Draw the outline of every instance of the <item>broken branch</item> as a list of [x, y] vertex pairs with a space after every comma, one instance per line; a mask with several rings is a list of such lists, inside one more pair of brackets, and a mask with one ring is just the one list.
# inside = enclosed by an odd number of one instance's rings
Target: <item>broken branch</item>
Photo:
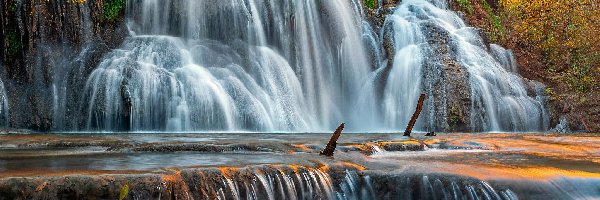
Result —
[[423, 105], [425, 98], [425, 94], [421, 94], [419, 98], [417, 106], [415, 111], [404, 133], [404, 136], [410, 136], [410, 135], [418, 117], [419, 117], [421, 111], [423, 107]]
[[344, 128], [345, 124], [346, 123], [342, 123], [335, 131], [331, 137], [328, 143], [325, 148], [320, 153], [320, 155], [329, 156], [327, 157], [332, 157], [335, 150], [336, 149], [337, 141], [339, 138]]

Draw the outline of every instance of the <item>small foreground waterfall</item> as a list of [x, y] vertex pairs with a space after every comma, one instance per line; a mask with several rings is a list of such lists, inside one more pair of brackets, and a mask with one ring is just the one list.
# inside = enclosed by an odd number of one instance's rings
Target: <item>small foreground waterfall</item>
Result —
[[491, 54], [476, 29], [465, 25], [460, 17], [447, 9], [446, 1], [437, 1], [405, 0], [397, 9], [394, 14], [387, 17], [383, 35], [389, 38], [392, 42], [395, 53], [392, 67], [389, 72], [383, 98], [383, 104], [386, 122], [390, 124], [407, 124], [412, 107], [415, 105], [420, 93], [425, 92], [429, 95], [427, 122], [423, 122], [422, 127], [426, 127], [430, 130], [446, 130], [451, 126], [467, 126], [469, 131], [547, 131], [549, 121], [544, 99], [538, 91], [535, 98], [528, 96], [527, 86], [521, 78], [512, 72], [516, 72], [516, 63], [511, 52], [495, 44], [490, 45]]
[[[457, 131], [545, 131], [548, 125], [543, 99], [530, 97], [521, 78], [511, 73], [517, 70], [511, 53], [499, 46], [493, 46], [494, 55], [490, 54], [475, 29], [466, 26], [457, 15], [446, 9], [445, 2], [404, 1], [393, 15], [389, 15], [379, 36], [365, 19], [360, 0], [303, 1], [297, 0], [242, 0], [220, 1], [170, 0], [128, 0], [127, 18], [130, 35], [119, 48], [107, 54], [87, 80], [80, 105], [79, 130], [124, 131], [327, 131], [341, 122], [348, 122], [350, 131], [395, 131], [405, 129], [420, 93], [428, 93], [427, 113], [417, 124], [416, 130]], [[386, 62], [382, 46], [391, 41], [394, 55]], [[443, 41], [439, 34], [445, 35], [445, 45], [436, 45], [435, 37]]]
[[[350, 200], [389, 199], [479, 199], [512, 200], [518, 199], [517, 195], [509, 189], [496, 189], [487, 182], [475, 179], [458, 176], [446, 176], [421, 174], [399, 175], [374, 175], [374, 177], [349, 170], [335, 172], [336, 178], [322, 170], [295, 166], [284, 166], [275, 168], [267, 167], [256, 170], [241, 170], [225, 168], [220, 168], [219, 172], [184, 175], [182, 181], [190, 187], [190, 192], [184, 192], [192, 199], [218, 199], [327, 199]], [[193, 184], [198, 182], [202, 184]]]

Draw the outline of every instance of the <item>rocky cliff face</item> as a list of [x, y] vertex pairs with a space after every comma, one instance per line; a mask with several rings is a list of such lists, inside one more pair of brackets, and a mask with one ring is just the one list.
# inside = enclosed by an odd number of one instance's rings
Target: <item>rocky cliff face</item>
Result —
[[[123, 10], [117, 10], [117, 17], [107, 15], [106, 12], [115, 12], [105, 7], [115, 0], [89, 0], [83, 3], [75, 3], [68, 1], [5, 0], [0, 5], [0, 41], [2, 45], [0, 68], [0, 77], [4, 82], [8, 98], [9, 109], [15, 111], [10, 113], [10, 127], [27, 128], [37, 130], [49, 130], [58, 123], [69, 123], [60, 116], [73, 116], [74, 109], [65, 109], [77, 107], [72, 99], [77, 98], [77, 92], [67, 91], [79, 85], [83, 84], [91, 70], [96, 66], [103, 54], [119, 45], [127, 33], [123, 18]], [[51, 120], [58, 118], [62, 120]]]
[[448, 33], [433, 24], [426, 26], [424, 31], [431, 33], [427, 35], [427, 42], [433, 47], [432, 51], [427, 53], [431, 59], [425, 60], [424, 68], [423, 70], [425, 79], [423, 84], [429, 93], [430, 101], [433, 105], [429, 111], [429, 115], [426, 115], [433, 129], [437, 131], [458, 132], [468, 132], [472, 130], [470, 113], [471, 109], [471, 88], [469, 84], [469, 76], [464, 66], [457, 62], [455, 47], [449, 42]]

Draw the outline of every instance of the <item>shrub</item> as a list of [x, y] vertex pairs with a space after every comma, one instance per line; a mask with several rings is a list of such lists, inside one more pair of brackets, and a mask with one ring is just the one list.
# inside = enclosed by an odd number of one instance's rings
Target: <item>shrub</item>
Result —
[[473, 12], [473, 7], [471, 5], [470, 0], [457, 0], [459, 5], [463, 11], [467, 11], [470, 14], [474, 13]]
[[125, 7], [125, 0], [105, 0], [103, 7], [102, 14], [102, 19], [105, 21], [115, 21], [120, 15], [122, 11]]
[[376, 0], [364, 0], [364, 5], [369, 8], [372, 9], [378, 8], [377, 7], [377, 5]]

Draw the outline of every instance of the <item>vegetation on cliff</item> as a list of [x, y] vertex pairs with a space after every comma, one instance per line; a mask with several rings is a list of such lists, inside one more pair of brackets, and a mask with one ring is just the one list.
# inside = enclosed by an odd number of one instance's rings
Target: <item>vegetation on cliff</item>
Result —
[[514, 50], [520, 69], [519, 73], [526, 78], [544, 82], [548, 87], [547, 92], [551, 97], [551, 108], [556, 115], [565, 115], [570, 119], [572, 127], [576, 129], [584, 129], [590, 132], [600, 132], [600, 58], [600, 28], [600, 3], [593, 0], [477, 0], [450, 0], [451, 5], [457, 10], [462, 11], [466, 20], [471, 24], [482, 29], [488, 36], [491, 42], [497, 43]]
[[364, 0], [364, 5], [371, 9], [373, 9], [377, 7], [377, 4], [375, 0]]
[[511, 30], [516, 37], [541, 51], [543, 61], [549, 73], [558, 73], [579, 93], [589, 92], [594, 86], [595, 80], [592, 78], [600, 60], [600, 50], [597, 45], [600, 41], [599, 37], [600, 33], [600, 7], [591, 0], [563, 0], [559, 1], [541, 0], [532, 1], [514, 0], [501, 0], [500, 8], [506, 13], [507, 19], [513, 24]]
[[[120, 16], [126, 5], [126, 4], [125, 0], [104, 0], [102, 6], [102, 20], [107, 21], [113, 21], [117, 20], [119, 16]], [[69, 2], [74, 3], [84, 4], [87, 0], [68, 0]]]
[[102, 19], [106, 21], [115, 21], [120, 15], [124, 9], [125, 7], [125, 0], [105, 0], [104, 5], [103, 3]]
[[[14, 22], [13, 20], [7, 20], [6, 41], [7, 53], [7, 57], [12, 58], [14, 58], [20, 52], [22, 48], [22, 44], [17, 31], [17, 27]], [[14, 16], [17, 10], [16, 8], [16, 4], [17, 3], [13, 2], [8, 5], [8, 15], [13, 16]]]
[[[2, 49], [0, 52], [1, 61], [5, 63], [10, 63], [19, 64], [22, 56], [22, 52], [25, 47], [25, 42], [23, 39], [21, 31], [18, 26], [17, 15], [19, 11], [18, 6], [16, 1], [7, 1], [2, 3], [1, 7], [3, 8], [0, 14], [1, 18], [0, 23], [0, 42]], [[16, 70], [11, 70], [9, 69], [5, 72], [13, 76], [17, 76]]]

